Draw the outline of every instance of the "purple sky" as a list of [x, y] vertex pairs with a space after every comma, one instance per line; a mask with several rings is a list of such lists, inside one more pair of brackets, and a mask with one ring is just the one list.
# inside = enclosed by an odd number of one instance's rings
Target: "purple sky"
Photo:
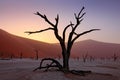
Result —
[[28, 35], [24, 33], [24, 31], [33, 30], [31, 31], [43, 29], [49, 27], [49, 25], [42, 19], [40, 17], [33, 14], [34, 13], [37, 11], [41, 12], [42, 14], [46, 14], [51, 21], [55, 22], [54, 19], [58, 13], [60, 16], [59, 30], [60, 35], [62, 31], [65, 25], [66, 26], [71, 20], [74, 24], [75, 20], [74, 17], [74, 13], [78, 13], [82, 7], [83, 6], [85, 6], [85, 12], [88, 13], [84, 16], [84, 20], [82, 23], [79, 27], [77, 31], [78, 32], [80, 32], [94, 28], [98, 28], [102, 30], [100, 31], [95, 32], [82, 36], [79, 40], [89, 39], [92, 39], [100, 41], [116, 43], [120, 43], [120, 36], [119, 38], [120, 30], [120, 0], [0, 0], [0, 28], [9, 32], [16, 35], [21, 36], [46, 42], [53, 43], [57, 42], [56, 38], [54, 36], [52, 31], [46, 32], [39, 34], [32, 35], [28, 36]]

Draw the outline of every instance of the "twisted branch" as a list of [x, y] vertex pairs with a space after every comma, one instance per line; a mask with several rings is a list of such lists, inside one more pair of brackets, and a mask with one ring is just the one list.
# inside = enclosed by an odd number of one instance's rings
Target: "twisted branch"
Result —
[[[34, 71], [38, 70], [39, 69], [47, 69], [45, 70], [46, 72], [49, 68], [54, 67], [59, 68], [59, 70], [62, 70], [62, 65], [56, 60], [52, 58], [43, 58], [40, 63], [40, 66], [33, 70]], [[47, 65], [43, 66], [42, 65], [44, 61], [53, 61], [49, 64], [45, 64]]]

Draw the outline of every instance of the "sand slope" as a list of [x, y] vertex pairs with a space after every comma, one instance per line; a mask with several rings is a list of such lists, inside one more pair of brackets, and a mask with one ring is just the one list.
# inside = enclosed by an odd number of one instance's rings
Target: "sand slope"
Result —
[[[5, 31], [0, 29], [0, 57], [2, 54], [2, 57], [11, 57], [11, 55], [14, 57], [20, 57], [21, 52], [23, 55], [23, 57], [27, 57], [32, 58], [30, 57], [34, 57], [36, 56], [35, 52], [36, 54], [35, 50], [38, 50], [39, 52], [39, 57], [56, 57], [61, 56], [61, 52], [60, 45], [58, 44], [51, 44], [43, 42], [33, 40], [17, 36], [11, 34]], [[82, 57], [82, 55], [87, 53], [89, 55], [87, 56], [100, 57], [112, 57], [114, 53], [118, 56], [120, 56], [120, 52], [119, 54], [120, 48], [120, 44], [107, 43], [91, 40], [85, 40], [83, 41], [75, 42], [75, 43], [72, 48], [71, 57]]]

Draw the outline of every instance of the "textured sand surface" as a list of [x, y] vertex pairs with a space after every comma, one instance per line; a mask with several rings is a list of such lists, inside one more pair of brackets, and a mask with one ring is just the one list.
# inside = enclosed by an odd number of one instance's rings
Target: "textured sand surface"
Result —
[[[46, 72], [39, 70], [35, 72], [32, 72], [32, 70], [36, 68], [36, 67], [40, 65], [39, 64], [40, 60], [36, 61], [38, 60], [25, 59], [19, 60], [21, 59], [15, 59], [11, 60], [0, 60], [0, 80], [120, 80], [119, 74], [120, 76], [120, 66], [119, 62], [111, 62], [107, 61], [107, 62], [102, 61], [100, 62], [101, 61], [89, 62], [83, 63], [82, 61], [70, 60], [70, 63], [71, 69], [75, 69], [90, 70], [94, 73], [90, 74], [89, 74], [85, 76], [81, 76], [75, 75], [68, 73], [70, 74], [65, 74], [61, 72], [57, 72], [54, 70]], [[115, 67], [117, 68], [112, 68]]]

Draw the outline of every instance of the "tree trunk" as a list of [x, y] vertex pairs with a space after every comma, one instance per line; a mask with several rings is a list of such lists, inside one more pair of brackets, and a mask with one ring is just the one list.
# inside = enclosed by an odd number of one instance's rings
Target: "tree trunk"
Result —
[[68, 70], [69, 72], [69, 57], [67, 52], [66, 51], [62, 51], [64, 52], [63, 55], [63, 70], [67, 72]]

